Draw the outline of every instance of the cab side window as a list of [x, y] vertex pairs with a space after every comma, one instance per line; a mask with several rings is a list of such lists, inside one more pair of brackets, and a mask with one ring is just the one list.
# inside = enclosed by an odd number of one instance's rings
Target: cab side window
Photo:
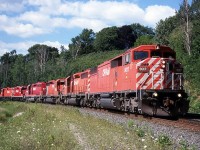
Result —
[[148, 52], [144, 51], [134, 51], [134, 60], [142, 60], [146, 58], [148, 58]]
[[124, 63], [125, 65], [130, 63], [130, 52], [128, 55], [127, 53], [124, 57]]

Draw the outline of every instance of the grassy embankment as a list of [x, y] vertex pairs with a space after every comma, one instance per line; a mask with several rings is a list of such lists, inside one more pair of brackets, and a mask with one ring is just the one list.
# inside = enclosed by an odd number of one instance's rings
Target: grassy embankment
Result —
[[143, 130], [138, 128], [137, 130], [133, 128], [134, 122], [129, 120], [126, 127], [121, 125], [112, 124], [105, 120], [95, 118], [91, 116], [87, 115], [81, 115], [77, 108], [71, 107], [60, 106], [40, 104], [27, 103], [13, 102], [0, 102], [0, 149], [6, 150], [9, 149], [18, 149], [22, 150], [33, 149], [98, 149], [120, 149], [118, 150], [127, 149], [133, 150], [140, 149], [153, 149], [151, 150], [160, 149], [172, 149], [170, 140], [164, 136], [157, 139], [151, 136], [150, 132], [148, 133], [144, 132]]

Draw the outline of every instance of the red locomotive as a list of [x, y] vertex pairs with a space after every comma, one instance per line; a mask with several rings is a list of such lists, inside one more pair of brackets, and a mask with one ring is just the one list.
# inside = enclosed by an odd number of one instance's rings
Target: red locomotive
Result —
[[[88, 69], [83, 72], [76, 73], [64, 79], [53, 80], [46, 83], [43, 82], [34, 84], [27, 86], [27, 92], [23, 96], [28, 100], [42, 100], [42, 102], [49, 101], [81, 106], [95, 107], [100, 108], [115, 109], [135, 113], [147, 114], [155, 116], [174, 116], [187, 113], [189, 108], [189, 102], [187, 99], [187, 95], [183, 88], [184, 85], [183, 80], [183, 68], [180, 63], [176, 61], [176, 54], [172, 49], [166, 46], [154, 45], [142, 45], [128, 50], [122, 54], [110, 60], [106, 61], [98, 66], [90, 69]], [[4, 93], [3, 91], [1, 97], [5, 97]], [[34, 87], [37, 92], [34, 94]]]
[[25, 100], [28, 101], [34, 101], [38, 102], [43, 101], [46, 95], [46, 83], [44, 82], [39, 82], [37, 83], [36, 83], [28, 85], [24, 96], [25, 96]]

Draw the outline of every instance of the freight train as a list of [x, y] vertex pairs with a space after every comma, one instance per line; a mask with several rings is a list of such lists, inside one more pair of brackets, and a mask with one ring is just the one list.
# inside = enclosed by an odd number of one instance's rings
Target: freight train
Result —
[[127, 50], [122, 54], [99, 65], [93, 68], [88, 69], [82, 72], [79, 72], [65, 78], [53, 80], [46, 82], [40, 82], [28, 85], [28, 86], [7, 87], [1, 89], [0, 98], [8, 98], [14, 100], [25, 101], [29, 102], [56, 103], [86, 107], [91, 107], [109, 109], [113, 109], [132, 113], [147, 114], [153, 116], [172, 116], [183, 115], [187, 113], [189, 108], [189, 103], [187, 94], [184, 89], [183, 71], [183, 67], [176, 59], [176, 53], [170, 47], [159, 45], [141, 45], [141, 46]]

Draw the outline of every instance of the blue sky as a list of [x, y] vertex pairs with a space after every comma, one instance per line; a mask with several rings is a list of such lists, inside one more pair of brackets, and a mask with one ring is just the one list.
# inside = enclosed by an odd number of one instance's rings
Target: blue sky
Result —
[[139, 23], [150, 27], [155, 28], [156, 24], [160, 19], [164, 19], [175, 14], [175, 10], [178, 10], [182, 0], [85, 0], [81, 1], [71, 0], [0, 0], [0, 56], [6, 52], [16, 49], [18, 54], [27, 54], [27, 49], [37, 43], [56, 47], [59, 48], [61, 44], [67, 48], [71, 38], [76, 36], [85, 28], [93, 29], [96, 33], [103, 28], [110, 26], [121, 26], [126, 24]]

